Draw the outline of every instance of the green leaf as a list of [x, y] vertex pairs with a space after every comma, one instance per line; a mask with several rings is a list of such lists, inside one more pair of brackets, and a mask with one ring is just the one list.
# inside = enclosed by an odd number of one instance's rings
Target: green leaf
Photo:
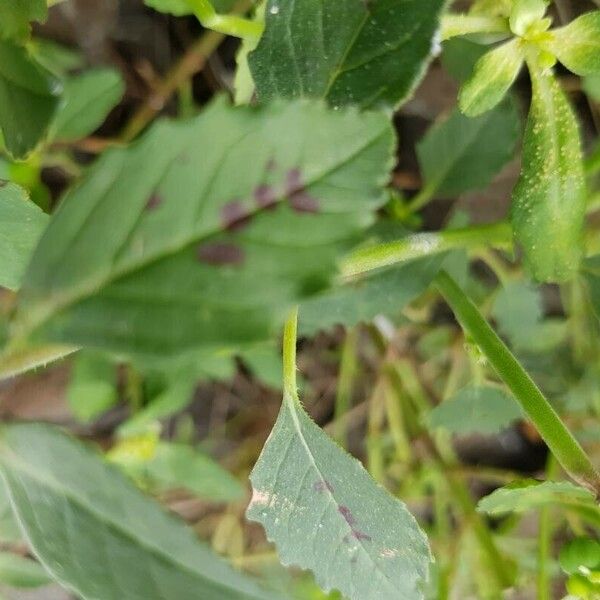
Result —
[[105, 600], [149, 598], [167, 600], [182, 598], [193, 600], [256, 600], [273, 597], [248, 578], [235, 572], [208, 550], [182, 523], [145, 497], [114, 467], [107, 465], [96, 453], [54, 429], [40, 425], [22, 424], [3, 427], [0, 436], [0, 472], [4, 478], [19, 521], [36, 556], [56, 580], [85, 599]]
[[[192, 14], [193, 10], [191, 6], [191, 3], [186, 0], [144, 0], [144, 3], [148, 6], [160, 12], [172, 14], [176, 16], [182, 16]], [[234, 7], [236, 0], [211, 0], [211, 3], [217, 12], [223, 13], [228, 12]]]
[[479, 433], [485, 435], [497, 433], [508, 426], [513, 422], [522, 418], [522, 413], [516, 401], [508, 394], [499, 388], [491, 386], [470, 386], [460, 390], [451, 398], [440, 404], [429, 413], [428, 420], [429, 425], [434, 428], [443, 428], [452, 433], [461, 434]]
[[351, 600], [378, 600], [385, 598], [423, 599], [422, 585], [427, 578], [431, 558], [426, 537], [404, 504], [375, 483], [361, 464], [338, 446], [311, 420], [302, 407], [295, 390], [295, 322], [288, 321], [284, 338], [284, 396], [282, 408], [274, 428], [250, 477], [253, 489], [253, 495], [246, 517], [263, 524], [269, 540], [276, 544], [280, 560], [285, 565], [295, 565], [313, 571], [317, 582], [326, 592], [336, 588]]
[[462, 83], [470, 78], [478, 61], [488, 50], [488, 46], [473, 41], [467, 38], [461, 37], [457, 37], [448, 40], [443, 43], [443, 51], [441, 57], [442, 64], [447, 72], [457, 81]]
[[312, 335], [318, 330], [330, 328], [338, 323], [350, 327], [361, 322], [371, 321], [379, 314], [396, 315], [412, 301], [426, 290], [437, 273], [444, 259], [444, 254], [420, 259], [386, 269], [305, 301], [301, 306], [299, 327], [302, 335]]
[[126, 471], [133, 476], [149, 482], [152, 487], [159, 491], [178, 489], [186, 489], [200, 498], [216, 502], [236, 502], [244, 497], [244, 488], [233, 476], [210, 457], [186, 445], [159, 442], [150, 456], [147, 460], [131, 460], [122, 462]]
[[51, 583], [51, 579], [44, 569], [37, 562], [9, 552], [0, 552], [0, 582], [9, 586], [17, 588], [34, 588]]
[[511, 31], [518, 36], [522, 36], [526, 34], [529, 27], [543, 18], [546, 12], [548, 5], [548, 0], [514, 0], [511, 11], [510, 20]]
[[520, 513], [541, 508], [545, 506], [556, 504], [571, 505], [583, 505], [595, 508], [596, 506], [593, 493], [586, 489], [565, 481], [557, 482], [549, 481], [541, 482], [533, 480], [522, 480], [499, 489], [484, 498], [478, 503], [477, 510], [493, 515], [499, 515], [511, 512]]
[[34, 249], [48, 222], [48, 216], [36, 205], [30, 201], [25, 190], [14, 184], [0, 180], [0, 285], [13, 290], [18, 289], [23, 275]]
[[583, 271], [588, 284], [591, 298], [592, 306], [597, 317], [600, 319], [600, 255], [596, 255], [586, 260], [583, 267]]
[[583, 252], [583, 227], [586, 199], [586, 188], [583, 170], [583, 161], [577, 121], [572, 109], [562, 89], [552, 74], [532, 65], [533, 98], [524, 140], [521, 174], [513, 193], [511, 219], [515, 236], [523, 249], [525, 262], [535, 280], [546, 282], [559, 282], [569, 280], [578, 269]]
[[595, 102], [600, 103], [600, 73], [598, 73], [587, 77], [586, 76], [582, 83], [582, 87], [585, 93]]
[[132, 148], [107, 151], [63, 202], [35, 252], [22, 291], [15, 329], [18, 337], [35, 332], [35, 340], [94, 346], [122, 352], [167, 356], [205, 345], [233, 346], [269, 337], [290, 305], [325, 288], [335, 271], [338, 256], [373, 219], [373, 212], [383, 201], [382, 187], [390, 167], [394, 140], [389, 122], [382, 114], [360, 114], [355, 110], [331, 112], [322, 103], [296, 102], [263, 107], [229, 107], [221, 98], [192, 121], [158, 124]]
[[112, 69], [93, 69], [76, 76], [67, 78], [64, 85], [62, 102], [52, 125], [52, 138], [61, 141], [70, 141], [80, 139], [92, 133], [102, 124], [109, 113], [120, 100], [124, 92], [124, 83], [119, 73]]
[[31, 58], [25, 49], [10, 42], [0, 40], [0, 126], [8, 152], [15, 158], [22, 158], [34, 149], [45, 135], [57, 107], [59, 86], [58, 81]]
[[516, 350], [542, 353], [550, 350], [564, 341], [567, 333], [567, 322], [557, 318], [551, 319], [544, 319], [540, 290], [522, 281], [512, 281], [501, 288], [494, 301], [492, 312], [501, 334], [509, 339], [512, 345]]
[[579, 573], [581, 567], [592, 570], [600, 570], [600, 543], [590, 538], [579, 537], [569, 542], [561, 548], [559, 558], [560, 565], [563, 571], [569, 574]]
[[29, 33], [29, 21], [45, 21], [47, 14], [47, 5], [46, 0], [6, 0], [0, 3], [0, 38], [4, 37], [23, 38]]
[[249, 60], [259, 99], [265, 101], [278, 97], [296, 98], [302, 96], [324, 98], [335, 107], [351, 104], [367, 107], [395, 108], [407, 98], [421, 78], [425, 68], [432, 56], [433, 39], [439, 26], [439, 17], [444, 0], [298, 0], [293, 2], [269, 0], [266, 11], [266, 29], [256, 51], [250, 55]]
[[0, 543], [3, 544], [15, 543], [21, 540], [21, 535], [18, 524], [15, 520], [6, 488], [1, 478], [0, 479]]
[[517, 77], [523, 64], [524, 59], [519, 40], [512, 40], [486, 53], [476, 64], [474, 72], [470, 79], [461, 87], [459, 98], [460, 110], [467, 115], [473, 117], [477, 116], [493, 108], [502, 100]]
[[466, 191], [485, 188], [503, 166], [511, 160], [520, 134], [520, 122], [515, 103], [509, 100], [483, 115], [473, 118], [466, 117], [457, 110], [453, 111], [449, 117], [433, 126], [418, 145], [417, 150], [425, 187], [435, 191], [435, 196], [454, 197]]
[[116, 387], [117, 381], [115, 366], [111, 360], [99, 354], [83, 351], [76, 355], [73, 362], [73, 368], [67, 391], [67, 397], [71, 410], [78, 419], [85, 422], [95, 419], [115, 404], [118, 398]]
[[600, 10], [582, 15], [564, 27], [553, 30], [551, 39], [547, 46], [550, 51], [571, 71], [581, 76], [587, 76], [600, 73]]

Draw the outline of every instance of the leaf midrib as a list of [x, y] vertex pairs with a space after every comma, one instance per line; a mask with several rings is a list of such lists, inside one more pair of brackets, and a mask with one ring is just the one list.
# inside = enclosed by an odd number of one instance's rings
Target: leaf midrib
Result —
[[[167, 245], [153, 255], [148, 255], [137, 261], [133, 261], [119, 269], [110, 270], [107, 277], [92, 278], [70, 289], [70, 293], [58, 294], [53, 297], [54, 302], [48, 302], [47, 298], [37, 299], [29, 306], [27, 311], [28, 315], [34, 315], [30, 320], [26, 318], [19, 322], [19, 336], [18, 343], [49, 320], [53, 315], [93, 295], [98, 291], [124, 277], [182, 251], [190, 245], [200, 243], [222, 234], [224, 230], [220, 228], [197, 236], [193, 235], [177, 240], [172, 245]], [[376, 134], [342, 160], [305, 183], [307, 188], [319, 183], [327, 177], [350, 162], [390, 133], [387, 125], [379, 130]], [[267, 209], [258, 209], [248, 214], [252, 219]], [[46, 310], [40, 310], [36, 313], [37, 307], [40, 303], [47, 306]], [[282, 196], [277, 205], [285, 203], [286, 197]], [[119, 177], [123, 170], [122, 166], [115, 178]], [[143, 214], [143, 206], [139, 213]]]

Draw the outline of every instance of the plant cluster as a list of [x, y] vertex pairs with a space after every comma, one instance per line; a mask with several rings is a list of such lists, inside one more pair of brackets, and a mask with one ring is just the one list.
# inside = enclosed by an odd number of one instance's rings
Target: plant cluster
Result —
[[[123, 96], [125, 83], [113, 68], [86, 68], [79, 54], [31, 34], [30, 22], [47, 19], [47, 0], [0, 2], [0, 287], [0, 377], [7, 379], [64, 358], [73, 362], [67, 397], [78, 420], [89, 423], [117, 403], [116, 364], [124, 373], [131, 416], [120, 424], [105, 455], [48, 424], [13, 422], [0, 427], [0, 583], [34, 588], [54, 580], [83, 599], [220, 600], [345, 597], [351, 600], [501, 598], [510, 590], [526, 590], [538, 599], [554, 598], [556, 584], [564, 581], [569, 598], [600, 598], [600, 426], [600, 236], [598, 230], [600, 147], [583, 143], [579, 116], [563, 84], [570, 81], [600, 122], [600, 9], [564, 20], [564, 3], [545, 0], [473, 0], [460, 13], [443, 0], [266, 0], [259, 3], [199, 0], [145, 0], [150, 8], [176, 16], [195, 15], [205, 30], [188, 55], [205, 62], [227, 35], [240, 39], [232, 98], [219, 94], [200, 110], [185, 100], [185, 82], [193, 75], [185, 58], [113, 141], [92, 136]], [[246, 502], [243, 463], [234, 476], [182, 434], [167, 437], [163, 423], [187, 407], [198, 379], [226, 379], [240, 358], [261, 378], [277, 387], [278, 347], [283, 330], [283, 402], [276, 422], [249, 476], [253, 496]], [[414, 195], [389, 184], [399, 144], [392, 119], [438, 59], [460, 87], [456, 108], [436, 121], [416, 147], [422, 182]], [[332, 437], [312, 420], [298, 397], [296, 344], [336, 325], [345, 326]], [[550, 450], [544, 474], [535, 480], [503, 469], [467, 468], [456, 455], [455, 435], [501, 435], [518, 422]], [[481, 225], [458, 211], [444, 229], [424, 231], [423, 209], [433, 201], [483, 189], [521, 150], [521, 169], [505, 219]], [[227, 504], [210, 547], [149, 496], [180, 488], [210, 502]], [[364, 345], [377, 357], [377, 371], [367, 408], [366, 468], [346, 451], [352, 394]], [[239, 506], [248, 520], [261, 524], [281, 563], [310, 573], [292, 577], [257, 567], [239, 571], [216, 554], [242, 556], [239, 565], [250, 567], [256, 554], [230, 551], [245, 544]], [[55, 210], [41, 175], [50, 164], [66, 170], [72, 182]], [[182, 115], [170, 120], [154, 117], [178, 88]], [[514, 85], [531, 80], [525, 127]], [[560, 309], [548, 317], [542, 303], [547, 290], [559, 291]], [[519, 525], [536, 516], [536, 538], [526, 538]], [[493, 484], [476, 498], [469, 487], [472, 480]], [[456, 323], [438, 318], [442, 302], [453, 312]], [[79, 160], [82, 149], [99, 155], [85, 168]], [[23, 539], [37, 561], [17, 552]]]

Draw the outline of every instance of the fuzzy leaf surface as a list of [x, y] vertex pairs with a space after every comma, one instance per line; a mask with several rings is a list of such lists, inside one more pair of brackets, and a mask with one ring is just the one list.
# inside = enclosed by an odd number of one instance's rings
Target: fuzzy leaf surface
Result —
[[443, 0], [269, 0], [266, 9], [266, 29], [256, 50], [250, 55], [249, 60], [259, 99], [264, 102], [276, 97], [311, 97], [324, 98], [335, 107], [351, 104], [367, 107], [395, 108], [407, 98], [421, 78], [425, 68], [431, 58]]
[[326, 592], [335, 588], [351, 600], [378, 600], [382, 598], [409, 600], [423, 599], [421, 585], [428, 575], [430, 557], [427, 539], [414, 518], [403, 503], [374, 482], [362, 465], [333, 442], [307, 415], [297, 398], [286, 394], [277, 422], [251, 475], [253, 495], [246, 517], [262, 524], [270, 541], [276, 544], [280, 560], [285, 565], [296, 565], [313, 572], [317, 582]]
[[234, 571], [197, 540], [191, 530], [140, 493], [126, 478], [87, 447], [52, 428], [40, 425], [22, 424], [4, 427], [0, 433], [0, 472], [7, 486], [17, 517], [30, 545], [38, 558], [56, 580], [85, 599], [104, 600], [171, 600], [176, 597], [197, 600], [260, 600], [274, 598], [248, 578]]
[[511, 219], [516, 239], [523, 248], [525, 262], [534, 279], [544, 282], [562, 282], [572, 277], [579, 267], [583, 252], [583, 227], [586, 198], [586, 188], [580, 139], [577, 121], [569, 102], [554, 76], [537, 68], [532, 68], [533, 96], [524, 139], [521, 174], [513, 193], [511, 213]]
[[331, 112], [321, 103], [299, 101], [255, 108], [233, 108], [221, 99], [190, 121], [158, 123], [142, 140], [129, 148], [106, 152], [64, 200], [36, 250], [22, 289], [20, 308], [13, 332], [36, 340], [102, 347], [116, 351], [165, 356], [205, 345], [232, 345], [268, 338], [288, 306], [327, 287], [339, 255], [362, 229], [372, 224], [374, 210], [384, 201], [382, 191], [391, 161], [395, 138], [387, 119], [381, 114], [359, 114], [355, 109]]

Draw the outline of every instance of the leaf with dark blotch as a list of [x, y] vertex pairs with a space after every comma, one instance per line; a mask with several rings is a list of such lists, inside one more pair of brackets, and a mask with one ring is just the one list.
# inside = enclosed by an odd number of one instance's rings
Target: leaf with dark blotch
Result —
[[274, 600], [278, 598], [260, 587], [250, 578], [237, 573], [197, 540], [193, 532], [151, 500], [145, 497], [117, 470], [85, 446], [52, 428], [40, 425], [23, 424], [3, 427], [0, 433], [0, 472], [8, 489], [18, 520], [34, 553], [54, 579], [84, 599], [105, 600], [171, 600], [178, 598], [193, 600]]
[[336, 271], [336, 260], [361, 231], [372, 223], [375, 209], [385, 200], [382, 191], [391, 163], [395, 138], [388, 120], [381, 114], [360, 114], [357, 110], [330, 111], [321, 103], [302, 101], [255, 108], [232, 108], [220, 99], [191, 121], [158, 124], [132, 148], [107, 151], [63, 201], [34, 255], [23, 287], [14, 330], [18, 336], [38, 341], [97, 346], [122, 352], [165, 356], [208, 344], [233, 345], [268, 337], [290, 305], [324, 289]]
[[0, 128], [3, 133], [6, 147], [10, 154], [16, 158], [22, 158], [32, 151], [45, 136], [58, 104], [59, 83], [55, 78], [32, 59], [24, 48], [9, 41], [0, 39]]
[[266, 9], [266, 29], [257, 48], [249, 57], [251, 71], [254, 78], [259, 99], [265, 101], [278, 97], [312, 97], [325, 98], [333, 106], [356, 104], [362, 107], [377, 107], [394, 108], [407, 98], [422, 76], [425, 68], [432, 56], [443, 0], [269, 0]]

